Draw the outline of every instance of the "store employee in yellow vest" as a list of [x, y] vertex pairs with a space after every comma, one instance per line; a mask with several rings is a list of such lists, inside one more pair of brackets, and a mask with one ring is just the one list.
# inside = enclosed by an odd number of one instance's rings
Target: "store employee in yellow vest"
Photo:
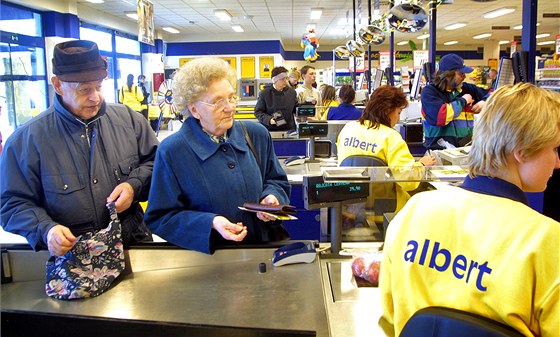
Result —
[[[142, 113], [142, 103], [144, 99], [144, 95], [142, 91], [138, 86], [134, 84], [134, 75], [130, 73], [127, 77], [127, 84], [119, 90], [119, 102], [129, 107], [133, 110]], [[145, 115], [143, 112], [144, 117], [148, 120], [147, 110]]]

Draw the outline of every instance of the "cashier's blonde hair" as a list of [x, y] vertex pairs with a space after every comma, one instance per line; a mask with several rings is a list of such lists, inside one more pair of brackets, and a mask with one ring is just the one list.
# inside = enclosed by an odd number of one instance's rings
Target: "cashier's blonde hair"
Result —
[[530, 83], [517, 83], [519, 84], [505, 86], [492, 93], [475, 124], [472, 147], [469, 156], [470, 175], [496, 176], [492, 173], [506, 168], [508, 156], [512, 155], [515, 149], [519, 150], [520, 155], [527, 158], [535, 154], [549, 144], [560, 145], [560, 94], [540, 88]]
[[186, 117], [191, 115], [187, 105], [200, 100], [201, 96], [206, 93], [208, 88], [214, 81], [225, 79], [229, 81], [234, 88], [235, 86], [235, 76], [233, 71], [228, 62], [222, 59], [213, 57], [200, 57], [187, 62], [177, 70], [173, 78], [173, 91], [172, 93], [173, 101], [179, 111]]

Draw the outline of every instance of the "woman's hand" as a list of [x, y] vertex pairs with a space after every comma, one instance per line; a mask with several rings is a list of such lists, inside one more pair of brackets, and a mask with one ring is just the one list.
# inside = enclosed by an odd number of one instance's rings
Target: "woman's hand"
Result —
[[[269, 194], [260, 202], [261, 204], [270, 205], [279, 205], [279, 201], [278, 200], [274, 195], [270, 194]], [[272, 220], [276, 220], [276, 218], [265, 213], [261, 212], [257, 212], [257, 217], [261, 220], [267, 222]]]
[[214, 229], [225, 239], [227, 240], [239, 242], [243, 240], [247, 234], [247, 227], [243, 226], [241, 222], [236, 223], [231, 223], [229, 220], [222, 216], [217, 216], [213, 219], [212, 228]]

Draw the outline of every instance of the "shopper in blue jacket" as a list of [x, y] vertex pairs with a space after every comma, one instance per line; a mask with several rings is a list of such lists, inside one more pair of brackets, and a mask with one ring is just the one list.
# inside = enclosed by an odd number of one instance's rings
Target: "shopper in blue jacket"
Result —
[[[238, 209], [246, 202], [277, 205], [289, 203], [290, 184], [274, 152], [271, 136], [263, 125], [252, 122], [234, 122], [237, 99], [233, 86], [235, 78], [228, 63], [218, 58], [198, 58], [187, 63], [178, 70], [174, 78], [174, 100], [179, 110], [187, 117], [180, 130], [163, 141], [156, 154], [152, 186], [145, 218], [149, 228], [163, 239], [181, 247], [211, 254], [218, 246], [239, 243], [258, 243], [287, 238], [287, 234], [280, 221], [264, 213], [254, 213]], [[254, 154], [245, 136], [244, 127], [254, 148]]]
[[158, 142], [147, 121], [139, 114], [124, 105], [105, 103], [101, 86], [107, 75], [107, 63], [101, 56], [94, 41], [77, 40], [57, 44], [54, 49], [52, 85], [56, 94], [52, 106], [17, 129], [7, 140], [4, 152], [0, 158], [0, 192], [2, 225], [5, 230], [25, 237], [34, 250], [48, 249], [52, 255], [62, 256], [72, 248], [79, 235], [106, 228], [110, 220], [110, 215], [105, 203], [114, 202], [123, 226], [123, 238], [126, 243], [152, 239], [143, 222], [143, 211], [138, 202], [147, 200], [150, 185], [153, 164]]

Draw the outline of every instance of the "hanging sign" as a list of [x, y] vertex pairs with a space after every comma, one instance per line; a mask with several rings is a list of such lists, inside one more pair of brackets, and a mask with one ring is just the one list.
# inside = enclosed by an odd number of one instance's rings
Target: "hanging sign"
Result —
[[414, 50], [413, 53], [413, 65], [414, 69], [417, 69], [422, 68], [423, 64], [428, 62], [429, 60], [429, 51], [427, 50]]

